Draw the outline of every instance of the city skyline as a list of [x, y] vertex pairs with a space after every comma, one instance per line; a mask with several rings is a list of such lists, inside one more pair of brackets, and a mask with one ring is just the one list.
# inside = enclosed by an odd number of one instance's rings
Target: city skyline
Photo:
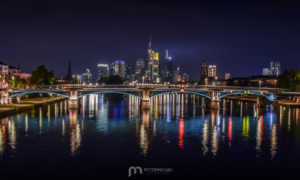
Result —
[[[299, 15], [299, 4], [291, 1], [270, 3], [259, 3], [255, 1], [240, 3], [232, 1], [217, 6], [213, 3], [203, 3], [196, 1], [166, 1], [162, 2], [156, 1], [130, 1], [126, 3], [119, 1], [114, 1], [106, 4], [102, 4], [92, 1], [81, 2], [77, 1], [69, 2], [65, 1], [59, 4], [48, 1], [39, 4], [29, 0], [27, 3], [21, 2], [17, 5], [9, 2], [1, 2], [1, 16], [3, 27], [0, 31], [0, 36], [2, 40], [0, 44], [0, 58], [3, 62], [16, 66], [20, 64], [24, 71], [29, 72], [35, 69], [30, 64], [44, 64], [50, 69], [54, 70], [58, 77], [64, 77], [67, 62], [71, 59], [73, 71], [79, 73], [90, 67], [95, 66], [99, 63], [108, 63], [116, 59], [121, 59], [133, 64], [138, 57], [146, 57], [148, 38], [151, 33], [153, 37], [153, 46], [161, 55], [165, 49], [169, 49], [169, 53], [178, 64], [182, 64], [183, 71], [190, 72], [190, 79], [197, 80], [200, 75], [201, 62], [205, 60], [211, 64], [217, 64], [220, 76], [230, 71], [232, 77], [237, 77], [261, 74], [261, 69], [273, 59], [282, 62], [282, 69], [300, 66], [300, 62], [294, 60], [300, 58], [297, 52], [298, 46], [297, 41], [300, 37], [297, 32], [300, 27], [297, 22]], [[236, 71], [237, 68], [246, 69], [243, 71]], [[149, 15], [154, 9], [156, 13]], [[278, 23], [285, 24], [279, 27]]]

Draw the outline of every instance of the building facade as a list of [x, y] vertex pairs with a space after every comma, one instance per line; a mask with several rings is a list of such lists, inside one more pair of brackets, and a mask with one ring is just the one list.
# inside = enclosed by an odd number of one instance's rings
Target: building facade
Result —
[[9, 66], [4, 63], [0, 61], [0, 74], [3, 78], [4, 77], [8, 76], [9, 72]]
[[216, 65], [209, 65], [208, 68], [208, 77], [213, 78], [217, 77], [217, 69]]

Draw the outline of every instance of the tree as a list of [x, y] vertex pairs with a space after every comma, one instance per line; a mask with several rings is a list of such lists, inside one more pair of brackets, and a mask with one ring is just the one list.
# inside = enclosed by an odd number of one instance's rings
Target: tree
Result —
[[30, 80], [31, 84], [36, 85], [52, 85], [54, 82], [56, 78], [53, 71], [48, 71], [45, 67], [44, 65], [41, 65], [37, 67], [37, 69], [32, 72], [32, 76]]
[[8, 76], [6, 77], [5, 78], [5, 82], [7, 82], [9, 87], [14, 88], [26, 88], [26, 80], [24, 79], [22, 79], [18, 76]]
[[278, 85], [281, 89], [282, 88], [292, 91], [300, 91], [300, 71], [295, 71], [292, 69], [290, 70], [286, 70], [279, 76], [278, 81]]
[[121, 77], [117, 75], [113, 75], [111, 76], [107, 77], [109, 78], [101, 78], [100, 82], [99, 80], [100, 83], [111, 84], [123, 84], [125, 80]]

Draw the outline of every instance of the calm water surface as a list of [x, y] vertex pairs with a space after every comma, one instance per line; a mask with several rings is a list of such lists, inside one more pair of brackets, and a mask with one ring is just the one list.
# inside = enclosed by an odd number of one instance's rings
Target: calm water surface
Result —
[[115, 176], [128, 177], [128, 167], [133, 166], [139, 166], [145, 168], [170, 168], [170, 172], [163, 174], [153, 174], [148, 176], [163, 176], [167, 177], [180, 176], [207, 176], [211, 177], [220, 176], [275, 176], [279, 175], [292, 176], [300, 175], [300, 109], [284, 107], [272, 108], [257, 108], [256, 104], [234, 101], [221, 102], [222, 108], [218, 111], [211, 111], [202, 106], [200, 97], [192, 95], [165, 95], [159, 96], [152, 100], [152, 106], [150, 110], [140, 110], [139, 105], [139, 100], [133, 96], [95, 94], [84, 97], [81, 102], [82, 106], [79, 110], [69, 110], [67, 100], [1, 119], [0, 138], [0, 178], [7, 179], [16, 179], [21, 177], [42, 178], [71, 178], [76, 179], [92, 177]]

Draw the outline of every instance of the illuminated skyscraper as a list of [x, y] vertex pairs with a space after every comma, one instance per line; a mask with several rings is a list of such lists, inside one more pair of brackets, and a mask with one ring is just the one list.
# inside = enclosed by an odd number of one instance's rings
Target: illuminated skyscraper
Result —
[[178, 66], [174, 72], [173, 78], [173, 82], [176, 82], [181, 81], [180, 70], [180, 69]]
[[120, 61], [118, 60], [114, 60], [116, 61], [112, 62], [111, 67], [111, 74], [114, 75], [119, 75], [121, 77], [125, 78], [126, 74], [125, 71], [125, 61], [120, 60]]
[[168, 49], [166, 49], [166, 52], [165, 57], [159, 60], [160, 64], [159, 62], [159, 74], [161, 81], [161, 82], [165, 82], [170, 81], [170, 73], [172, 73], [168, 67], [168, 64], [172, 63], [169, 61], [172, 61], [171, 57], [168, 56]]
[[151, 82], [159, 82], [159, 53], [152, 50], [152, 48], [151, 35], [149, 40], [148, 47], [148, 61], [147, 76], [147, 80]]
[[145, 63], [144, 59], [140, 58], [138, 58], [135, 65], [135, 77], [137, 81], [142, 82], [142, 78], [145, 74]]
[[208, 69], [206, 61], [205, 60], [202, 64], [201, 69], [201, 80], [203, 80], [208, 77]]
[[216, 71], [217, 73], [217, 70], [216, 65], [209, 65], [208, 68], [208, 77], [213, 77], [214, 79], [217, 75]]
[[279, 76], [281, 72], [281, 67], [279, 62], [277, 61], [273, 62], [275, 61], [271, 61], [270, 64], [270, 69], [271, 75]]
[[126, 64], [125, 69], [125, 77], [127, 81], [132, 82], [134, 79], [135, 75], [134, 68], [132, 67], [135, 67], [131, 64]]
[[189, 77], [187, 73], [183, 73], [182, 76], [182, 81], [184, 82], [188, 82], [189, 81]]
[[92, 75], [90, 69], [86, 69], [86, 71], [87, 72], [83, 73], [83, 83], [86, 83], [87, 84], [92, 82]]
[[279, 76], [281, 73], [281, 66], [279, 62], [277, 61], [273, 62], [275, 61], [271, 61], [270, 63], [270, 67], [268, 68], [263, 68], [263, 75], [272, 75]]
[[107, 78], [109, 75], [109, 65], [107, 64], [98, 64], [99, 76], [99, 80], [102, 78]]

